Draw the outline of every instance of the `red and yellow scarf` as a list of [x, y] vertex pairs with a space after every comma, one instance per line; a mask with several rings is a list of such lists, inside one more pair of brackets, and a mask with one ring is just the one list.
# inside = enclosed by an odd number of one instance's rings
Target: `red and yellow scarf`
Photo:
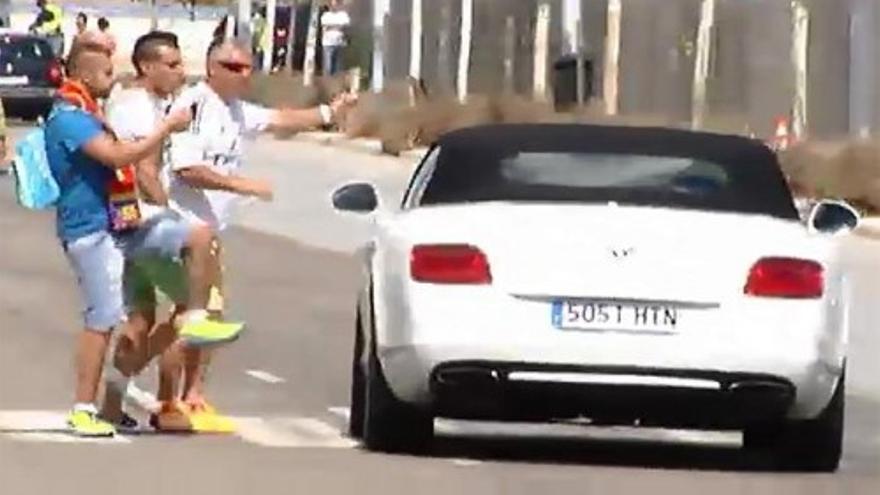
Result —
[[[141, 216], [137, 201], [137, 194], [136, 175], [134, 166], [130, 165], [116, 169], [114, 176], [108, 183], [109, 209], [111, 220], [111, 228], [115, 231], [124, 231], [136, 227], [140, 222]], [[85, 111], [99, 120], [105, 129], [110, 130], [104, 118], [103, 111], [100, 105], [83, 84], [75, 80], [65, 79], [57, 92], [58, 98]]]
[[57, 91], [57, 96], [64, 101], [81, 109], [93, 115], [103, 121], [103, 111], [97, 101], [88, 90], [81, 82], [69, 79], [65, 79], [60, 87]]

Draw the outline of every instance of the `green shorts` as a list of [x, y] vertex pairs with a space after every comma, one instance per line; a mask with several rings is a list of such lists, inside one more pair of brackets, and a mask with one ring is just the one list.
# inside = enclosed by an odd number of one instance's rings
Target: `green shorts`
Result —
[[126, 305], [128, 311], [153, 311], [158, 305], [157, 291], [173, 304], [184, 306], [188, 301], [188, 287], [186, 270], [182, 263], [165, 257], [152, 256], [126, 262], [124, 278]]

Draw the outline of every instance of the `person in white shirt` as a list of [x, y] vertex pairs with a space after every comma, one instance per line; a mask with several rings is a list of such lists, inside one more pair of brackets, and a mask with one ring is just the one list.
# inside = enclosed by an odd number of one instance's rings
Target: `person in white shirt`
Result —
[[[241, 100], [248, 91], [253, 67], [251, 48], [235, 41], [216, 38], [207, 50], [207, 80], [184, 90], [172, 105], [172, 110], [195, 105], [196, 113], [190, 129], [171, 138], [168, 161], [172, 174], [169, 191], [172, 206], [193, 222], [210, 226], [217, 237], [216, 254], [219, 260], [222, 256], [222, 236], [237, 203], [244, 197], [254, 197], [270, 201], [273, 197], [272, 185], [265, 181], [241, 176], [245, 155], [245, 145], [262, 131], [301, 131], [332, 123], [338, 115], [357, 101], [355, 96], [347, 94], [337, 97], [331, 104], [309, 109], [270, 109]], [[184, 383], [183, 400], [192, 406], [217, 414], [206, 401], [202, 390], [201, 377], [205, 372], [204, 366], [197, 377], [187, 377]], [[217, 275], [212, 307], [222, 307], [222, 268]], [[208, 356], [204, 351], [200, 358], [207, 367]]]
[[[138, 335], [150, 336], [142, 347], [148, 350], [133, 367], [139, 372], [156, 356], [160, 354], [158, 400], [162, 406], [150, 420], [155, 428], [168, 431], [182, 431], [229, 430], [229, 426], [218, 426], [213, 418], [193, 413], [177, 400], [178, 380], [185, 350], [177, 337], [172, 321], [174, 317], [185, 309], [188, 291], [184, 267], [177, 261], [165, 258], [153, 257], [128, 262], [124, 274], [124, 285], [129, 323], [139, 329]], [[185, 85], [185, 75], [177, 37], [172, 32], [152, 31], [136, 40], [131, 60], [138, 76], [132, 87], [114, 92], [106, 103], [107, 122], [119, 138], [134, 141], [142, 139], [154, 132], [167, 113], [174, 94]], [[176, 214], [168, 209], [168, 189], [170, 178], [168, 168], [163, 166], [163, 155], [167, 150], [167, 145], [139, 163], [137, 169], [137, 185], [140, 198], [139, 205], [142, 220], [146, 221], [158, 215]], [[102, 417], [117, 418], [117, 423], [132, 426], [133, 420], [121, 411], [122, 395], [113, 387], [108, 387], [102, 413]], [[157, 291], [163, 293], [176, 307], [169, 320], [157, 325]]]
[[342, 59], [343, 51], [346, 45], [346, 30], [350, 27], [351, 21], [349, 14], [343, 9], [343, 4], [342, 0], [331, 0], [329, 9], [322, 14], [320, 19], [322, 30], [323, 72], [326, 75], [332, 76], [338, 73], [342, 68]]

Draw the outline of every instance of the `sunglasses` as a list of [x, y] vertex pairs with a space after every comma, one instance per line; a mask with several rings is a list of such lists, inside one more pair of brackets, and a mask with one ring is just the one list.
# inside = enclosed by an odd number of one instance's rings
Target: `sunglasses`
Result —
[[231, 71], [231, 72], [242, 73], [248, 72], [252, 70], [252, 66], [250, 64], [244, 63], [235, 62], [219, 61], [218, 64], [225, 69]]

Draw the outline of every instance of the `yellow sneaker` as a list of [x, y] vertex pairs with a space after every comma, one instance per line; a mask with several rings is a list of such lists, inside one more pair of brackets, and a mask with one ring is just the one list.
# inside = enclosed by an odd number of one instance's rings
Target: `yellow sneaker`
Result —
[[175, 402], [163, 402], [158, 412], [150, 415], [150, 425], [158, 431], [177, 433], [191, 433], [195, 431], [192, 419], [188, 408], [183, 404]]
[[236, 431], [236, 424], [228, 417], [218, 414], [215, 408], [206, 402], [202, 401], [197, 403], [187, 405], [192, 423], [194, 431], [200, 433], [231, 434]]
[[236, 340], [244, 329], [244, 323], [226, 322], [209, 319], [205, 319], [198, 321], [192, 321], [184, 323], [180, 326], [179, 333], [179, 337], [183, 340], [185, 344], [193, 346], [206, 346], [227, 343]]
[[67, 423], [74, 435], [82, 437], [113, 437], [116, 433], [116, 429], [112, 424], [99, 418], [97, 412], [77, 410], [71, 412], [67, 419]]

